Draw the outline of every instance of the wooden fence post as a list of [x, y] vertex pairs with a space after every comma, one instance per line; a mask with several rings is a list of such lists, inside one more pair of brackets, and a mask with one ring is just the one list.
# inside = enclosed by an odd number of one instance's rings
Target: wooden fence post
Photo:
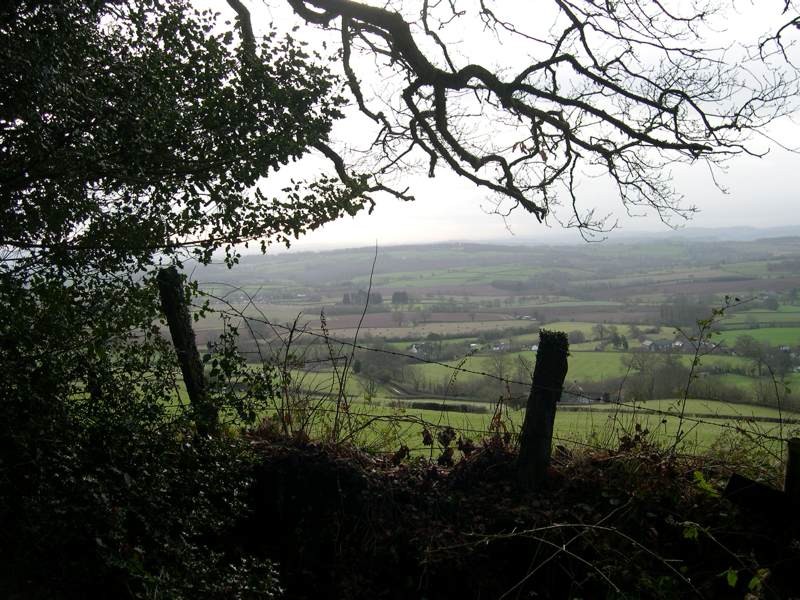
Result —
[[197, 347], [181, 279], [175, 266], [159, 270], [157, 280], [162, 309], [166, 317], [172, 340], [175, 348], [194, 415], [198, 433], [202, 435], [215, 435], [219, 429], [218, 409], [209, 399], [207, 395], [203, 367]]
[[794, 510], [800, 509], [800, 438], [794, 437], [788, 440], [788, 455], [786, 467], [784, 490], [788, 498], [790, 504]]
[[532, 489], [541, 484], [545, 479], [551, 456], [553, 427], [557, 403], [560, 399], [562, 390], [568, 367], [568, 339], [565, 333], [540, 330], [540, 337], [533, 377], [532, 385], [527, 404], [526, 413], [519, 438], [520, 444], [517, 466], [518, 482], [526, 489]]

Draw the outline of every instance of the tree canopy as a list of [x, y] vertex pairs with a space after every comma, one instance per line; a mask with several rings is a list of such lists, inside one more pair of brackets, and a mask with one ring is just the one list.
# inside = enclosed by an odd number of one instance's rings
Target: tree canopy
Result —
[[345, 100], [323, 57], [274, 29], [252, 39], [224, 26], [218, 14], [194, 8], [189, 2], [118, 2], [71, 0], [64, 2], [12, 2], [0, 10], [0, 53], [4, 67], [0, 80], [0, 200], [0, 301], [6, 307], [1, 330], [9, 360], [22, 364], [44, 352], [86, 352], [88, 348], [151, 322], [159, 310], [151, 283], [154, 264], [191, 256], [207, 262], [215, 250], [226, 249], [231, 262], [236, 259], [237, 243], [284, 241], [360, 207], [367, 201], [365, 178], [353, 175], [338, 181], [322, 175], [295, 181], [277, 197], [262, 190], [258, 184], [317, 145], [323, 147]]
[[[286, 0], [298, 16], [310, 25], [338, 31], [341, 68], [358, 109], [376, 124], [377, 133], [371, 145], [374, 175], [385, 176], [424, 166], [432, 177], [443, 165], [497, 197], [501, 213], [520, 206], [541, 221], [552, 215], [566, 224], [590, 230], [610, 225], [593, 207], [594, 188], [577, 184], [588, 175], [612, 184], [625, 209], [652, 208], [664, 219], [693, 212], [673, 185], [670, 165], [701, 162], [713, 167], [736, 155], [764, 153], [765, 148], [752, 145], [752, 135], [794, 108], [797, 93], [796, 76], [786, 60], [792, 54], [791, 31], [797, 23], [791, 2], [783, 7], [789, 21], [777, 31], [753, 32], [751, 41], [725, 39], [718, 34], [731, 7], [725, 2], [691, 1], [672, 7], [659, 2], [568, 0], [550, 0], [525, 11], [518, 6], [482, 0], [470, 3], [436, 2], [390, 2], [379, 6], [353, 0]], [[376, 68], [381, 73], [380, 87], [362, 84]], [[242, 15], [246, 10], [240, 2], [229, 2]], [[567, 208], [560, 216], [552, 210], [560, 204]]]
[[[303, 155], [311, 145], [325, 141], [344, 101], [322, 57], [310, 55], [301, 44], [272, 30], [255, 40], [243, 41], [231, 31], [221, 30], [211, 11], [196, 11], [187, 1], [127, 3], [69, 1], [61, 3], [14, 3], [2, 13], [2, 75], [0, 175], [3, 185], [2, 244], [57, 263], [79, 252], [83, 264], [118, 268], [130, 260], [146, 261], [151, 254], [189, 245], [206, 249], [253, 239], [287, 239], [359, 206], [357, 183], [347, 188], [324, 178], [287, 191], [282, 199], [266, 197], [256, 183]], [[243, 60], [244, 46], [254, 59]]]
[[[366, 200], [364, 179], [353, 175], [340, 182], [323, 176], [295, 182], [276, 198], [259, 189], [258, 182], [327, 140], [333, 121], [341, 116], [342, 98], [324, 59], [278, 31], [245, 40], [210, 11], [197, 11], [189, 2], [74, 0], [41, 3], [19, 0], [0, 7], [0, 248], [0, 361], [4, 374], [0, 387], [0, 514], [2, 558], [21, 596], [78, 597], [89, 595], [143, 595], [153, 585], [171, 598], [223, 593], [242, 572], [243, 578], [233, 586], [244, 594], [254, 584], [269, 598], [276, 581], [269, 561], [225, 572], [231, 564], [198, 541], [238, 516], [246, 483], [241, 444], [192, 438], [194, 412], [181, 404], [175, 354], [158, 329], [159, 302], [152, 281], [157, 265], [193, 256], [204, 262], [220, 247], [234, 263], [237, 243], [284, 241], [362, 206]], [[235, 414], [254, 414], [236, 401], [259, 396], [251, 387], [224, 406]], [[238, 363], [215, 360], [211, 369], [221, 381]], [[271, 385], [265, 373], [255, 385]], [[4, 574], [0, 587], [11, 585]]]

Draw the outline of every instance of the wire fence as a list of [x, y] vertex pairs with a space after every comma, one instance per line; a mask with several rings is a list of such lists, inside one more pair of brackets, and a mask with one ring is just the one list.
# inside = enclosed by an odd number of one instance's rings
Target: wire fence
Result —
[[[429, 453], [433, 455], [438, 450], [442, 450], [457, 441], [453, 439], [446, 444], [439, 442], [436, 435], [431, 432], [449, 430], [461, 436], [466, 436], [466, 441], [484, 441], [493, 439], [501, 439], [505, 445], [511, 446], [518, 440], [520, 433], [512, 429], [504, 428], [504, 424], [494, 428], [478, 428], [432, 421], [417, 415], [405, 414], [386, 414], [357, 411], [351, 414], [348, 409], [338, 409], [315, 407], [313, 413], [348, 415], [358, 419], [368, 419], [375, 422], [384, 422], [396, 425], [401, 424], [420, 427], [423, 431], [427, 430], [430, 434], [429, 443], [416, 446], [409, 446], [404, 443], [398, 448], [387, 450], [378, 450], [376, 454], [392, 455], [404, 447], [406, 451], [413, 453]], [[608, 450], [607, 446], [582, 439], [553, 434], [552, 438], [555, 442], [565, 445], [582, 447], [594, 450]], [[349, 441], [348, 435], [344, 435], [344, 441]]]
[[[588, 408], [601, 403], [613, 405], [620, 413], [645, 414], [663, 418], [677, 418], [693, 428], [703, 425], [774, 442], [787, 442], [789, 438], [781, 433], [777, 434], [758, 430], [754, 425], [763, 420], [757, 417], [722, 415], [700, 416], [689, 413], [671, 411], [626, 401], [621, 398], [621, 389], [617, 391], [617, 397], [607, 396], [603, 398], [572, 388], [555, 389], [533, 384], [532, 380], [522, 381], [464, 366], [467, 355], [457, 364], [431, 359], [388, 348], [377, 348], [361, 343], [332, 336], [326, 326], [323, 315], [321, 329], [313, 328], [306, 324], [299, 326], [296, 320], [292, 325], [273, 322], [261, 312], [257, 315], [246, 315], [245, 311], [251, 306], [256, 307], [252, 299], [242, 308], [235, 307], [226, 298], [202, 291], [201, 295], [223, 305], [227, 308], [215, 311], [227, 316], [242, 319], [257, 344], [259, 337], [252, 328], [253, 324], [265, 325], [271, 329], [281, 344], [286, 344], [287, 340], [280, 332], [288, 336], [288, 343], [303, 336], [319, 339], [332, 354], [327, 357], [316, 357], [309, 359], [295, 359], [290, 366], [297, 368], [327, 363], [334, 365], [341, 362], [346, 372], [356, 350], [386, 355], [414, 363], [437, 366], [448, 370], [452, 375], [465, 374], [484, 378], [501, 383], [509, 388], [515, 386], [546, 391], [566, 391], [572, 396], [585, 401]], [[483, 430], [459, 427], [457, 431], [481, 436], [497, 435], [497, 430], [487, 429]], [[554, 436], [556, 441], [591, 447], [595, 446], [577, 439]], [[388, 415], [362, 413], [358, 416], [378, 420], [387, 419]], [[260, 347], [244, 353], [258, 356], [264, 361], [267, 357]], [[784, 419], [782, 415], [775, 421], [781, 424], [796, 424], [798, 420]], [[424, 422], [430, 428], [448, 427], [440, 423]], [[350, 348], [350, 355], [341, 353], [341, 348]], [[735, 424], [719, 421], [735, 419], [739, 422]], [[332, 346], [339, 346], [339, 352], [333, 354]], [[612, 417], [614, 410], [609, 410], [602, 411]], [[202, 305], [195, 305], [195, 308], [209, 308]], [[415, 419], [418, 423], [423, 424], [423, 420]], [[439, 398], [444, 402], [451, 398]], [[243, 291], [234, 285], [234, 290]], [[509, 432], [513, 436], [517, 436], [516, 432]], [[400, 418], [395, 415], [392, 419]]]

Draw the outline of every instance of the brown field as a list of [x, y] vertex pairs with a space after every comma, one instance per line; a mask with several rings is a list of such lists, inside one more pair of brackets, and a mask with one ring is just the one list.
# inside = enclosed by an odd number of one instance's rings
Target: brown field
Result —
[[640, 305], [628, 310], [622, 310], [617, 306], [606, 309], [588, 306], [584, 307], [558, 307], [535, 309], [547, 322], [558, 321], [582, 321], [598, 323], [644, 323], [658, 320], [658, 306], [649, 307]]
[[[414, 327], [407, 326], [399, 327], [376, 328], [362, 329], [360, 333], [362, 336], [366, 334], [379, 337], [398, 338], [413, 340], [419, 340], [431, 333], [446, 335], [460, 334], [464, 337], [469, 337], [490, 330], [499, 330], [521, 326], [530, 321], [505, 320], [501, 321], [433, 323], [421, 324]], [[352, 338], [356, 332], [355, 328], [339, 329], [332, 332], [333, 336], [342, 339]]]
[[626, 286], [592, 291], [588, 294], [594, 299], [599, 300], [663, 293], [668, 294], [682, 294], [689, 295], [712, 294], [743, 293], [753, 290], [783, 292], [800, 286], [800, 277], [788, 277], [779, 279], [762, 279], [754, 278], [719, 281], [695, 281], [673, 282], [666, 284], [655, 283], [647, 286]]
[[[534, 327], [538, 322], [514, 318], [507, 308], [496, 311], [476, 312], [474, 321], [467, 312], [441, 312], [429, 313], [427, 322], [423, 323], [419, 311], [402, 311], [405, 316], [402, 326], [398, 325], [392, 312], [373, 313], [365, 315], [360, 331], [375, 336], [395, 338], [420, 339], [431, 333], [443, 335], [461, 334], [468, 336], [495, 329], [500, 330], [518, 327]], [[657, 317], [657, 307], [652, 308], [640, 306], [628, 311], [621, 310], [619, 306], [600, 307], [590, 306], [577, 306], [519, 307], [513, 309], [518, 315], [536, 312], [547, 322], [564, 321], [619, 323], [646, 323]], [[327, 326], [333, 337], [350, 338], [355, 334], [361, 318], [360, 314], [327, 316]], [[195, 326], [198, 343], [203, 344], [210, 340], [216, 339], [221, 331], [221, 321], [214, 315], [210, 315]], [[265, 314], [276, 323], [291, 322], [298, 312], [287, 312], [288, 306], [276, 311], [274, 307], [266, 307]], [[318, 313], [307, 312], [299, 322], [313, 330], [321, 330]]]
[[[404, 315], [403, 327], [398, 327], [394, 313], [375, 313], [366, 315], [362, 324], [362, 328], [380, 328], [403, 329], [408, 327], [408, 323], [412, 321], [421, 325], [422, 317], [421, 312], [409, 311], [410, 312], [401, 311]], [[427, 324], [442, 323], [465, 323], [474, 324], [469, 313], [455, 312], [428, 313]], [[339, 315], [326, 318], [329, 329], [344, 329], [357, 327], [361, 317], [360, 315]], [[475, 313], [474, 323], [489, 321], [493, 322], [513, 320], [513, 316], [506, 314], [484, 313]], [[519, 321], [523, 324], [528, 321]]]
[[[472, 297], [476, 296], [501, 297], [515, 295], [514, 293], [499, 289], [489, 284], [481, 284], [449, 285], [445, 284], [436, 286], [414, 287], [412, 292], [416, 296], [424, 296], [428, 294], [458, 297], [468, 296]], [[385, 295], [397, 290], [412, 289], [397, 285], [391, 285], [382, 287], [378, 286], [373, 289]]]

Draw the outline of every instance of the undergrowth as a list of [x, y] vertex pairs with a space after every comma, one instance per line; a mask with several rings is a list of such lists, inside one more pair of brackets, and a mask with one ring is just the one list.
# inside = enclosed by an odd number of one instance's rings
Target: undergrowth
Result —
[[249, 436], [260, 457], [252, 499], [255, 512], [240, 526], [247, 534], [249, 552], [278, 561], [282, 582], [291, 597], [388, 598], [416, 597], [437, 598], [661, 598], [692, 597], [788, 598], [797, 591], [793, 569], [800, 565], [800, 549], [785, 523], [776, 523], [770, 515], [747, 514], [721, 497], [729, 473], [749, 469], [769, 479], [777, 470], [735, 461], [737, 454], [679, 455], [648, 442], [648, 432], [638, 431], [614, 450], [558, 448], [546, 487], [528, 494], [514, 486], [515, 450], [498, 435], [475, 444], [449, 467], [426, 459], [368, 455], [348, 447], [262, 440], [257, 432]]

